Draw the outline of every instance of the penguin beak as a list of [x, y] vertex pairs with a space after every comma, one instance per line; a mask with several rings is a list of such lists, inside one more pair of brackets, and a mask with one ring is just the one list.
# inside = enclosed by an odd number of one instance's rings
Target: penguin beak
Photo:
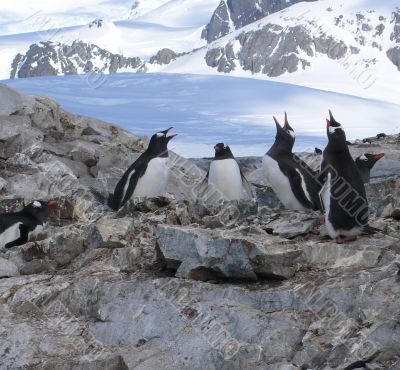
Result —
[[283, 130], [282, 129], [282, 128], [279, 122], [275, 116], [273, 116], [274, 122], [275, 120], [276, 127], [278, 132]]
[[374, 154], [373, 157], [374, 159], [379, 160], [385, 156], [385, 154], [383, 153], [377, 153], [379, 154]]
[[57, 201], [55, 200], [49, 200], [47, 203], [48, 206], [56, 206], [57, 205]]
[[167, 136], [168, 132], [174, 128], [172, 127], [169, 128], [163, 131], [161, 131], [159, 132], [164, 134], [164, 135], [168, 140], [168, 141], [177, 136], [177, 134], [172, 134], [174, 135]]

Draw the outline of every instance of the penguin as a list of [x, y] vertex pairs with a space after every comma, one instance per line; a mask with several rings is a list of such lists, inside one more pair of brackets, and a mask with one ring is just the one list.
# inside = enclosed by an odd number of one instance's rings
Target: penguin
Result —
[[251, 187], [244, 175], [229, 146], [224, 145], [224, 143], [217, 143], [214, 147], [215, 155], [210, 164], [206, 178], [208, 186], [218, 190], [220, 196], [225, 200], [231, 201], [246, 198], [246, 192], [251, 198], [252, 194]]
[[267, 179], [270, 185], [280, 200], [287, 209], [298, 210], [304, 210], [308, 209], [321, 210], [320, 200], [318, 195], [320, 188], [317, 173], [311, 169], [308, 165], [291, 152], [295, 142], [295, 134], [293, 129], [288, 122], [287, 114], [285, 112], [285, 123], [282, 128], [275, 116], [273, 117], [276, 125], [277, 132], [275, 142], [263, 158], [262, 168]]
[[325, 213], [325, 224], [328, 235], [339, 244], [356, 239], [368, 225], [368, 205], [364, 183], [355, 163], [350, 153], [346, 140], [345, 132], [341, 124], [336, 121], [331, 111], [329, 111], [330, 119], [327, 119], [327, 129], [328, 143], [323, 153], [320, 175], [319, 179], [323, 185], [320, 194], [321, 200]]
[[314, 153], [318, 155], [321, 155], [322, 154], [322, 150], [316, 147], [315, 148], [315, 149]]
[[372, 144], [372, 140], [369, 138], [365, 138], [364, 140], [363, 138], [363, 143], [368, 144]]
[[18, 212], [6, 213], [0, 214], [0, 247], [10, 248], [16, 246], [22, 245], [28, 242], [29, 236], [33, 231], [39, 231], [43, 229], [43, 220], [48, 214], [51, 208], [57, 205], [55, 200], [44, 201], [40, 200], [35, 200]]
[[370, 181], [370, 172], [374, 166], [377, 162], [378, 161], [386, 155], [383, 153], [376, 154], [372, 154], [366, 153], [356, 158], [355, 162], [359, 172], [360, 172], [362, 179], [364, 183], [369, 183]]
[[388, 136], [384, 133], [380, 133], [379, 135], [378, 133], [376, 137], [378, 140], [386, 138]]
[[147, 149], [127, 170], [117, 184], [113, 194], [109, 194], [107, 198], [92, 188], [91, 190], [96, 199], [102, 203], [106, 203], [112, 210], [117, 211], [132, 197], [153, 197], [165, 195], [169, 172], [168, 162], [169, 156], [167, 147], [170, 140], [178, 135], [176, 134], [168, 136], [168, 132], [174, 127], [171, 127], [165, 130], [155, 133], [151, 138]]

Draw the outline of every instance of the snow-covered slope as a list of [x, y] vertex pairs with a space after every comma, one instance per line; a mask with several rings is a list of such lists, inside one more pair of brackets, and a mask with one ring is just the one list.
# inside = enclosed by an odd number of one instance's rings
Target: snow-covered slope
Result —
[[[198, 67], [199, 59], [205, 58], [208, 66], [220, 72], [243, 76], [253, 75], [258, 78], [267, 78], [366, 97], [399, 102], [400, 66], [400, 5], [394, 1], [350, 0], [321, 0], [310, 3], [299, 3], [239, 29], [209, 44], [207, 48], [196, 53], [177, 62], [179, 66], [170, 65], [165, 70], [188, 72], [196, 68], [197, 72], [201, 72]], [[202, 73], [209, 72], [205, 67]]]
[[27, 93], [53, 96], [69, 111], [106, 120], [129, 129], [136, 133], [150, 135], [156, 131], [172, 126], [179, 135], [171, 144], [171, 148], [188, 157], [212, 156], [214, 144], [218, 142], [228, 142], [236, 156], [263, 155], [273, 142], [275, 135], [275, 126], [271, 117], [275, 115], [282, 119], [285, 111], [289, 113], [289, 120], [297, 134], [295, 150], [306, 150], [313, 151], [315, 146], [322, 147], [326, 144], [326, 118], [328, 114], [328, 109], [332, 109], [336, 117], [344, 126], [349, 139], [361, 138], [375, 135], [380, 132], [399, 133], [400, 127], [397, 119], [400, 115], [400, 106], [379, 101], [362, 99], [351, 96], [328, 92], [281, 83], [247, 78], [216, 76], [171, 74], [116, 74], [107, 76], [105, 81], [95, 88], [82, 76], [48, 77], [11, 80], [5, 82], [11, 86]]

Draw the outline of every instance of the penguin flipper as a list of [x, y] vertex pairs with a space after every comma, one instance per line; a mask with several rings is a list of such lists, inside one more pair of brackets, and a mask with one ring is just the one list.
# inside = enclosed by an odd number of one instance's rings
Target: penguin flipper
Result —
[[240, 168], [240, 172], [242, 180], [243, 187], [247, 193], [250, 197], [251, 198], [255, 197], [254, 196], [254, 195], [251, 184], [250, 183], [247, 179], [243, 173], [241, 169]]
[[130, 199], [133, 194], [137, 184], [139, 180], [144, 174], [147, 168], [147, 162], [143, 156], [141, 156], [132, 164], [124, 174], [117, 184], [115, 188], [114, 193], [110, 196], [109, 201], [109, 205], [113, 210], [117, 211]]
[[314, 209], [314, 204], [305, 193], [307, 190], [303, 188], [303, 180], [300, 173], [296, 168], [289, 166], [280, 166], [282, 172], [286, 175], [289, 180], [290, 185], [294, 195], [301, 204], [305, 207], [310, 209]]
[[13, 247], [15, 246], [19, 246], [27, 243], [28, 242], [29, 232], [28, 227], [22, 224], [19, 227], [20, 233], [20, 237], [17, 239], [13, 241], [6, 244], [5, 247], [6, 248], [8, 249]]

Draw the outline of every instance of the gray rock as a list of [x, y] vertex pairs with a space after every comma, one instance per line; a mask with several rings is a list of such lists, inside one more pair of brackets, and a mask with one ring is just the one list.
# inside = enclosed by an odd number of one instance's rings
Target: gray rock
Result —
[[[206, 38], [208, 43], [228, 34], [230, 32], [239, 29], [264, 17], [270, 14], [277, 12], [294, 4], [302, 0], [273, 1], [269, 0], [222, 0], [213, 15], [210, 21], [205, 28], [201, 37]], [[230, 22], [232, 22], [234, 29], [230, 29]], [[308, 1], [316, 1], [314, 0], [305, 0]]]
[[133, 221], [130, 217], [120, 218], [116, 219], [103, 217], [95, 223], [103, 241], [101, 248], [123, 248], [132, 245], [134, 238], [134, 226]]
[[[81, 41], [74, 41], [69, 45], [64, 44], [57, 42], [47, 41], [34, 44], [30, 46], [28, 51], [24, 55], [18, 54], [13, 63], [10, 78], [21, 78], [39, 76], [66, 75], [72, 75], [80, 73], [101, 72], [116, 73], [120, 69], [136, 71], [143, 63], [142, 59], [135, 57], [125, 57], [121, 55], [112, 53], [95, 45], [85, 43]], [[97, 87], [101, 85], [104, 81], [101, 77], [88, 74], [87, 79], [88, 83]], [[92, 63], [96, 59], [96, 66]]]
[[176, 270], [176, 276], [200, 280], [212, 280], [218, 278], [224, 278], [250, 280], [256, 280], [260, 277], [288, 278], [294, 275], [293, 265], [301, 253], [284, 245], [278, 247], [275, 243], [283, 243], [281, 240], [266, 235], [257, 235], [246, 237], [238, 233], [219, 230], [200, 230], [195, 228], [160, 225], [156, 231], [158, 248], [167, 267]]
[[3, 258], [0, 258], [0, 278], [18, 276], [19, 274], [18, 269], [16, 265], [14, 263]]

